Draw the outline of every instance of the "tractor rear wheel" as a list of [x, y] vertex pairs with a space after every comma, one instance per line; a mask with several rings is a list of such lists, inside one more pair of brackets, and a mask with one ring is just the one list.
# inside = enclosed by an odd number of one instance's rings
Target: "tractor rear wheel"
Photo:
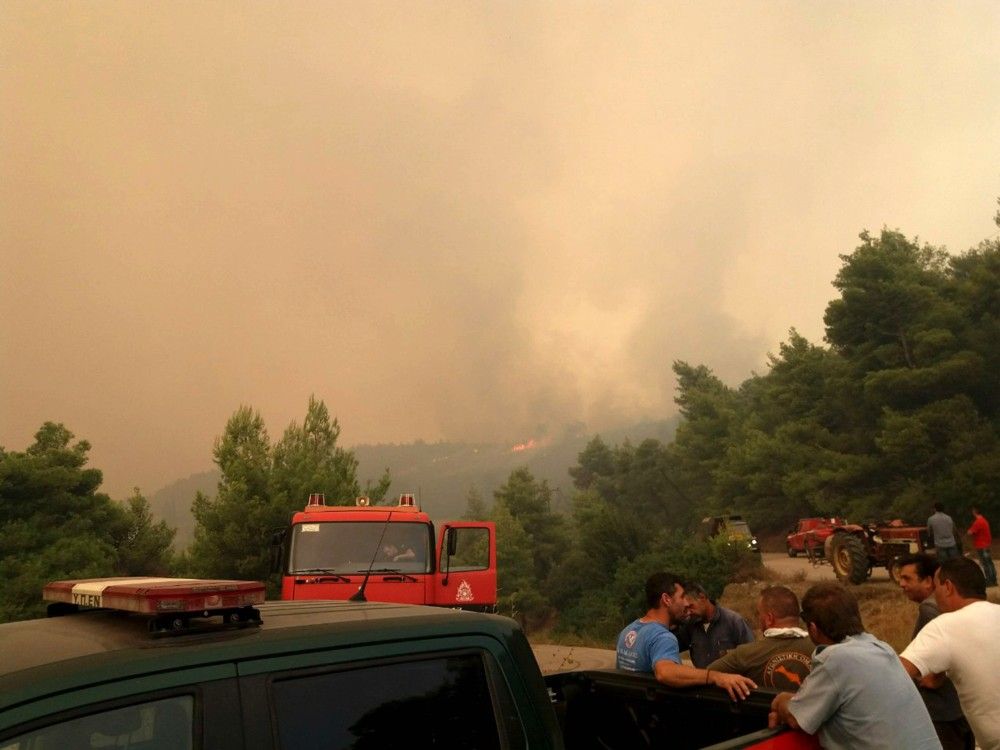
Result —
[[856, 536], [849, 534], [835, 534], [832, 546], [832, 566], [839, 581], [854, 584], [862, 583], [868, 578], [869, 564], [867, 551], [862, 540]]

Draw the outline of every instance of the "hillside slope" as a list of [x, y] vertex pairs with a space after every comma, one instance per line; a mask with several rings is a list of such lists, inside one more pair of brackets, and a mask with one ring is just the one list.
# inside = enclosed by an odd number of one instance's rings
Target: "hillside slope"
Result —
[[[388, 467], [392, 477], [390, 497], [406, 491], [417, 495], [421, 506], [436, 520], [455, 519], [464, 513], [470, 489], [475, 488], [488, 506], [496, 488], [502, 485], [513, 470], [526, 466], [538, 480], [547, 480], [553, 491], [554, 510], [568, 510], [573, 488], [567, 469], [576, 464], [578, 455], [594, 435], [579, 429], [568, 429], [560, 437], [531, 440], [519, 446], [454, 442], [358, 445], [352, 449], [359, 462], [357, 477], [362, 486], [368, 481], [375, 482]], [[174, 547], [179, 550], [188, 546], [193, 538], [194, 521], [189, 509], [197, 491], [214, 496], [218, 480], [218, 471], [212, 470], [193, 475], [173, 483], [152, 494], [149, 499], [153, 514], [178, 529]], [[643, 423], [600, 433], [603, 440], [611, 446], [627, 439], [635, 443], [651, 437], [667, 443], [673, 438], [676, 420]]]

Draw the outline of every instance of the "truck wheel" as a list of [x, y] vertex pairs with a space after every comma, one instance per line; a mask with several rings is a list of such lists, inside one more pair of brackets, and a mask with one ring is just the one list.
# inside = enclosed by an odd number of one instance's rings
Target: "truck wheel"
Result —
[[798, 552], [789, 545], [787, 548], [787, 553], [789, 557], [793, 558], [797, 557]]
[[864, 583], [868, 576], [869, 565], [867, 552], [863, 543], [858, 537], [848, 534], [839, 534], [834, 537], [832, 548], [832, 562], [835, 573], [839, 581], [854, 584]]

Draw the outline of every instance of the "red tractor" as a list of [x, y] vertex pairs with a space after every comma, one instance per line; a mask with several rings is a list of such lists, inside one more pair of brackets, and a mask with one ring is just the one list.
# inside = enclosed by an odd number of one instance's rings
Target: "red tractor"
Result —
[[899, 519], [886, 523], [846, 524], [835, 526], [825, 540], [824, 549], [826, 558], [831, 564], [839, 581], [854, 584], [860, 584], [869, 578], [874, 567], [886, 567], [892, 580], [896, 582], [896, 561], [900, 556], [924, 551], [927, 547], [927, 527], [907, 525]]
[[800, 519], [795, 528], [786, 536], [786, 547], [789, 557], [795, 557], [800, 554], [805, 554], [811, 558], [821, 556], [823, 552], [825, 540], [838, 528], [848, 526], [846, 519], [834, 517], [815, 517]]

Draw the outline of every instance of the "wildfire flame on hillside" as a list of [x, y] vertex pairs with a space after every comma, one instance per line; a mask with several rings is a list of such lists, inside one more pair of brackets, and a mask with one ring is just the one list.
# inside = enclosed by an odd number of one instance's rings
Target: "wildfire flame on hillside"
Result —
[[534, 438], [528, 439], [528, 441], [514, 445], [511, 449], [511, 452], [521, 452], [535, 448], [537, 444]]

